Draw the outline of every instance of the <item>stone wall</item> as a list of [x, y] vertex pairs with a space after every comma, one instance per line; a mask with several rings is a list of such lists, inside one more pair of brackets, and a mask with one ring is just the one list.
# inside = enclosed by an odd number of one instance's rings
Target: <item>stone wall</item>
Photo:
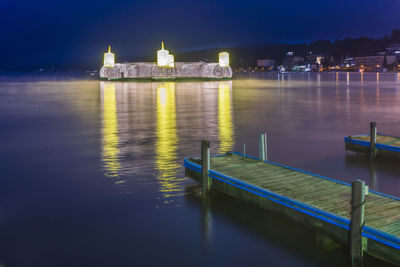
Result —
[[232, 69], [229, 67], [222, 67], [217, 63], [193, 62], [176, 62], [174, 68], [158, 67], [156, 63], [138, 62], [136, 63], [116, 63], [114, 67], [102, 67], [100, 71], [100, 77], [106, 79], [120, 79], [125, 78], [136, 79], [145, 78], [156, 79], [195, 78], [213, 79], [232, 78]]

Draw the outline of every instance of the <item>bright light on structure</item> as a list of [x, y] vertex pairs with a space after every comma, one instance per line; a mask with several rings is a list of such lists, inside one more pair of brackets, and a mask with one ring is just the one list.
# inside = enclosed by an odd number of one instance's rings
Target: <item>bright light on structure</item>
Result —
[[174, 67], [174, 55], [169, 54], [168, 63], [168, 67]]
[[111, 50], [110, 45], [108, 51], [108, 52], [104, 54], [104, 67], [114, 67], [115, 65], [115, 57], [114, 53], [111, 52]]
[[157, 51], [157, 65], [160, 67], [174, 67], [174, 56], [169, 54], [169, 51], [164, 49], [164, 45], [162, 41], [162, 49]]
[[219, 64], [221, 67], [225, 67], [229, 66], [229, 53], [225, 52], [221, 52], [220, 54], [219, 52]]

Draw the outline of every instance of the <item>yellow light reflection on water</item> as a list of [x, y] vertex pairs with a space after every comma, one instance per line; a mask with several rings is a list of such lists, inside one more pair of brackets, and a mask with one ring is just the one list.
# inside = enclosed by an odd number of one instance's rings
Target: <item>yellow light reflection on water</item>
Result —
[[103, 108], [102, 133], [103, 137], [102, 142], [102, 157], [104, 164], [105, 172], [106, 176], [111, 177], [118, 177], [118, 171], [120, 170], [121, 166], [118, 159], [119, 151], [118, 145], [119, 145], [118, 129], [117, 110], [115, 83], [109, 83], [101, 82], [102, 99], [103, 103], [102, 108]]
[[[179, 183], [185, 179], [176, 178], [178, 166], [177, 161], [177, 153], [178, 139], [176, 125], [176, 110], [175, 87], [175, 83], [171, 82], [161, 83], [157, 85], [157, 117], [156, 134], [157, 138], [156, 143], [156, 168], [159, 173], [158, 180], [161, 185], [160, 192], [163, 193], [164, 198], [168, 198], [182, 194], [182, 187]], [[167, 199], [164, 203], [170, 203]]]
[[231, 87], [232, 83], [229, 81], [219, 82], [218, 95], [218, 119], [219, 137], [220, 145], [219, 149], [219, 153], [224, 153], [232, 150], [234, 144], [233, 133], [234, 133], [232, 115]]

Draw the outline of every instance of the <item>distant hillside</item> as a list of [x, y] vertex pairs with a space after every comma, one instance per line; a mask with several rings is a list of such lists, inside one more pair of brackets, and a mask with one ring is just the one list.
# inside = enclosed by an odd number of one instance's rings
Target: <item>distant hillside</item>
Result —
[[[307, 52], [307, 45], [303, 44], [295, 45], [278, 44], [276, 45], [245, 45], [227, 48], [222, 50], [230, 53], [230, 64], [235, 67], [242, 66], [251, 66], [256, 65], [257, 59], [264, 58], [274, 59], [278, 62], [281, 62], [287, 51], [294, 51], [296, 55], [305, 55]], [[175, 57], [180, 61], [192, 61], [196, 60], [209, 61], [218, 61], [218, 53], [222, 51], [219, 47], [218, 49], [212, 49], [202, 50], [179, 54]]]
[[[279, 65], [288, 51], [292, 51], [295, 55], [303, 57], [308, 56], [310, 51], [311, 53], [321, 55], [328, 59], [329, 64], [334, 64], [347, 57], [375, 55], [379, 52], [385, 51], [385, 49], [389, 44], [400, 43], [400, 29], [393, 29], [390, 35], [386, 35], [381, 38], [372, 38], [366, 37], [338, 39], [334, 41], [326, 40], [320, 40], [305, 44], [271, 44], [267, 45], [263, 44], [257, 44], [229, 47], [223, 50], [230, 53], [230, 59], [232, 67], [240, 67], [255, 66], [257, 59], [275, 59]], [[220, 48], [215, 48], [176, 54], [176, 61], [218, 61], [218, 53], [222, 51]]]

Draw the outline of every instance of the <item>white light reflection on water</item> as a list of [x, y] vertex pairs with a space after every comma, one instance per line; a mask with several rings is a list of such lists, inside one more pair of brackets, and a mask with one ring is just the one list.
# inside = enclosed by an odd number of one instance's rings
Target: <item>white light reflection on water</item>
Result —
[[178, 159], [177, 154], [178, 141], [176, 115], [176, 99], [175, 82], [158, 83], [156, 95], [157, 97], [157, 112], [156, 139], [155, 149], [156, 151], [156, 169], [158, 173], [157, 178], [161, 186], [160, 191], [162, 194], [164, 199], [164, 204], [170, 204], [170, 197], [175, 197], [183, 194], [183, 190], [181, 182], [186, 179], [177, 177], [177, 170], [180, 165], [177, 163]]
[[219, 153], [224, 153], [232, 150], [234, 145], [233, 135], [234, 137], [234, 131], [232, 113], [232, 81], [225, 81], [223, 82], [219, 82], [218, 93], [218, 118], [219, 140], [220, 142]]
[[111, 178], [118, 178], [118, 173], [121, 167], [120, 163], [118, 159], [119, 151], [118, 144], [119, 146], [118, 125], [117, 105], [116, 96], [116, 91], [114, 83], [107, 83], [101, 82], [102, 117], [102, 136], [103, 134], [102, 143], [102, 159], [104, 163], [105, 175]]
[[[200, 127], [198, 134], [200, 139], [209, 138], [214, 141], [214, 147], [220, 154], [234, 149], [234, 128], [232, 102], [232, 81], [189, 83], [163, 82], [156, 83], [118, 82], [100, 82], [102, 122], [102, 159], [105, 176], [115, 179], [115, 184], [124, 184], [121, 188], [124, 193], [132, 193], [135, 189], [133, 184], [139, 181], [133, 179], [137, 174], [149, 172], [152, 167], [155, 171], [154, 176], [159, 185], [158, 189], [163, 205], [172, 203], [178, 198], [184, 194], [184, 184], [187, 179], [180, 174], [181, 166], [181, 159], [178, 154], [180, 142], [188, 137], [186, 133], [191, 129], [190, 122], [195, 127]], [[182, 112], [178, 114], [178, 102], [182, 111], [189, 107], [190, 113]], [[147, 159], [149, 153], [153, 153], [154, 165]], [[192, 118], [189, 120], [184, 119], [188, 114]], [[148, 184], [149, 180], [141, 182]]]

